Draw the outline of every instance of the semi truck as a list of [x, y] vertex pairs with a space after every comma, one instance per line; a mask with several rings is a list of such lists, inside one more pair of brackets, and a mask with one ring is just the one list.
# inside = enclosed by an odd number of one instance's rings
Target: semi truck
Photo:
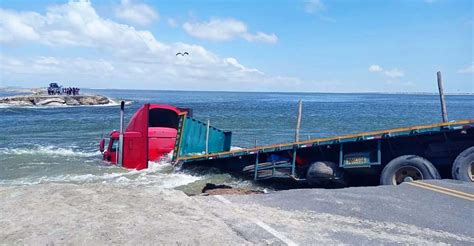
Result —
[[184, 109], [169, 105], [159, 104], [145, 104], [134, 114], [125, 130], [123, 128], [123, 113], [124, 107], [122, 103], [121, 131], [112, 131], [109, 135], [109, 142], [106, 147], [104, 138], [100, 142], [100, 149], [104, 160], [128, 168], [142, 169], [148, 167], [148, 161], [158, 160], [166, 155], [172, 155], [172, 164], [185, 168], [199, 166], [215, 167], [258, 181], [284, 182], [308, 186], [393, 185], [416, 180], [450, 178], [474, 183], [474, 119], [367, 132], [356, 134], [313, 139], [231, 150], [232, 132], [219, 129], [193, 117], [191, 109]]

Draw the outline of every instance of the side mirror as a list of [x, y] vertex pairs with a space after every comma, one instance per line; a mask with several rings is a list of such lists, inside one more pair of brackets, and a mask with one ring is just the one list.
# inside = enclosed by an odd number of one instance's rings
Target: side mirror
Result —
[[102, 154], [104, 152], [105, 144], [105, 139], [102, 138], [99, 143], [99, 149]]

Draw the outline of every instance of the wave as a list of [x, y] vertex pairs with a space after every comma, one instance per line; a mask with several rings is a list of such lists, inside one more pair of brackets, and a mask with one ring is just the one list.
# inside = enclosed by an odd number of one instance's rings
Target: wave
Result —
[[43, 146], [37, 145], [30, 148], [0, 148], [0, 154], [11, 155], [39, 155], [58, 156], [69, 157], [67, 156], [78, 157], [87, 157], [100, 156], [100, 151], [90, 152], [85, 152], [74, 150], [70, 148], [63, 148], [52, 146]]
[[49, 177], [45, 176], [37, 178], [26, 178], [10, 180], [0, 180], [0, 186], [25, 186], [42, 184], [53, 183], [65, 183], [78, 184], [97, 183], [121, 185], [156, 185], [162, 188], [169, 189], [188, 184], [196, 181], [200, 179], [200, 177], [182, 173], [177, 173], [162, 175], [148, 175], [145, 173], [137, 174], [133, 172], [126, 172], [124, 173], [115, 173], [93, 174], [78, 174], [76, 175], [72, 174], [53, 176]]
[[[5, 180], [0, 180], [0, 186], [25, 186], [49, 183], [68, 183], [77, 184], [98, 183], [120, 185], [154, 185], [166, 189], [171, 189], [180, 186], [186, 185], [202, 179], [204, 177], [189, 174], [182, 172], [177, 172], [168, 159], [164, 159], [157, 162], [149, 162], [149, 168], [141, 170], [129, 169], [121, 168], [113, 165], [109, 166], [102, 166], [94, 171], [96, 173], [76, 174], [65, 174], [53, 176], [31, 177], [26, 177], [17, 179]], [[44, 147], [38, 146], [36, 150], [22, 149], [0, 149], [0, 153], [21, 154], [33, 154], [42, 153], [57, 155], [56, 151], [61, 148]], [[74, 151], [70, 152], [66, 150], [67, 155], [76, 155], [80, 152]], [[84, 156], [92, 156], [96, 153], [80, 153]]]

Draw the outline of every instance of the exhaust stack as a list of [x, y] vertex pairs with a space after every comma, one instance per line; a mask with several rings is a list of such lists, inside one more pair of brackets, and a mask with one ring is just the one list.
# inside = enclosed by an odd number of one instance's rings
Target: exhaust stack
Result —
[[123, 101], [121, 101], [120, 114], [120, 131], [119, 140], [119, 144], [118, 149], [119, 147], [118, 154], [118, 158], [117, 163], [119, 166], [123, 166], [123, 147], [124, 129], [124, 108], [125, 102]]

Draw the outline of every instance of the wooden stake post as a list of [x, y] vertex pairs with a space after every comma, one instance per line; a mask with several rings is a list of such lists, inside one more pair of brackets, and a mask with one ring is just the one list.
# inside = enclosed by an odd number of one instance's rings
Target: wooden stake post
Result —
[[448, 118], [445, 101], [444, 91], [442, 78], [441, 73], [439, 70], [437, 73], [437, 79], [439, 92], [441, 105], [442, 117], [443, 123], [444, 123], [448, 122]]

